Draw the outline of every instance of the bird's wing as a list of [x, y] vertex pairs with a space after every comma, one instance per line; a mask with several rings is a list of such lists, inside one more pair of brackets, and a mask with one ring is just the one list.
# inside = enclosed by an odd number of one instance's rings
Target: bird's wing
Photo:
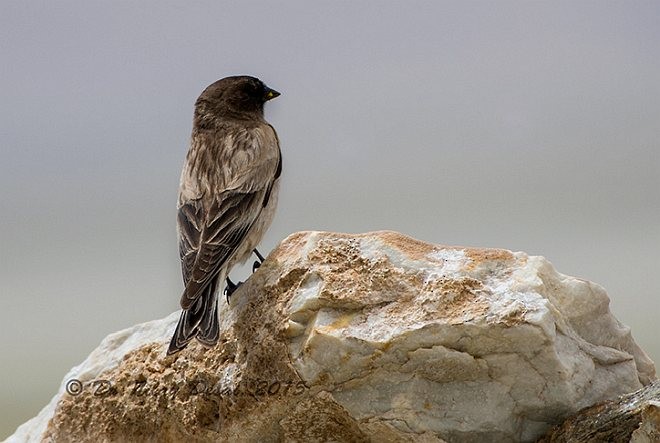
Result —
[[186, 203], [179, 208], [177, 222], [179, 233], [179, 250], [181, 262], [184, 286], [189, 281], [197, 253], [199, 249], [202, 231], [203, 215], [203, 208], [200, 200], [193, 200]]
[[182, 266], [186, 286], [181, 301], [182, 308], [187, 309], [197, 298], [203, 290], [219, 272], [222, 266], [238, 248], [256, 219], [260, 211], [261, 196], [264, 191], [244, 193], [229, 192], [222, 195], [209, 210], [205, 222], [202, 226], [195, 226], [195, 220], [188, 217], [197, 213], [195, 203], [191, 202], [181, 207], [179, 211], [180, 241], [180, 249], [182, 256]]
[[248, 170], [233, 169], [239, 172], [233, 177], [228, 177], [226, 182], [230, 187], [213, 198], [212, 203], [205, 208], [202, 199], [189, 200], [181, 205], [178, 212], [179, 245], [185, 289], [181, 299], [181, 305], [184, 310], [190, 307], [238, 248], [257, 219], [269, 195], [274, 182], [277, 178], [281, 169], [279, 147], [273, 130], [273, 135], [267, 138], [266, 142], [273, 140], [276, 146], [270, 146], [269, 155], [264, 155], [255, 160]]

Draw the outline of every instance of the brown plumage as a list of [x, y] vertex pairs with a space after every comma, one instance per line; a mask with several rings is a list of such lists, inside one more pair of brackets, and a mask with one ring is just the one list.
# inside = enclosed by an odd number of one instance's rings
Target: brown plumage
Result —
[[222, 79], [208, 86], [196, 101], [190, 146], [183, 169], [179, 191], [177, 224], [179, 237], [179, 248], [185, 287], [180, 303], [183, 310], [168, 350], [168, 355], [181, 350], [194, 338], [207, 347], [217, 344], [219, 335], [217, 300], [229, 270], [237, 263], [246, 261], [272, 222], [276, 206], [281, 168], [281, 155], [277, 135], [273, 127], [264, 120], [263, 107], [265, 102], [280, 95], [255, 78], [246, 76], [237, 76]]

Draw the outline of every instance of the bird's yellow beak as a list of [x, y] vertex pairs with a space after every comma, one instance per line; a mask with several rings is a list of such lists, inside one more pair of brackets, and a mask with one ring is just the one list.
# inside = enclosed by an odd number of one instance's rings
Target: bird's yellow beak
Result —
[[265, 93], [264, 96], [264, 100], [266, 101], [270, 100], [279, 96], [281, 94], [277, 91], [266, 87]]

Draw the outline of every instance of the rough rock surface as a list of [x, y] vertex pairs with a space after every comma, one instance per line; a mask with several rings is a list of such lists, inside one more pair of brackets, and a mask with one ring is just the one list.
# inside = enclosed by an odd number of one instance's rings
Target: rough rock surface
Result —
[[385, 441], [395, 442], [532, 441], [581, 408], [637, 390], [655, 379], [655, 366], [631, 338], [630, 330], [613, 318], [605, 291], [596, 284], [557, 273], [546, 259], [506, 250], [447, 247], [425, 243], [390, 231], [355, 235], [304, 231], [287, 237], [248, 281], [235, 293], [231, 304], [220, 307], [221, 342], [209, 351], [194, 343], [180, 353], [167, 357], [165, 351], [179, 313], [110, 335], [81, 365], [72, 369], [49, 405], [36, 417], [19, 428], [9, 441], [286, 441]]
[[635, 392], [621, 396], [615, 400], [605, 402], [586, 408], [551, 430], [539, 443], [582, 443], [597, 442], [620, 443], [655, 443], [660, 442], [660, 381], [656, 381]]

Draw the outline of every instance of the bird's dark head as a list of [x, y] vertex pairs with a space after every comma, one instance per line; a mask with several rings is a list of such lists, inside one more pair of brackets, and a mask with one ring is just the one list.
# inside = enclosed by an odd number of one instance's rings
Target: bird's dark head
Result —
[[263, 116], [263, 107], [265, 102], [280, 95], [280, 93], [268, 87], [259, 79], [248, 76], [234, 76], [221, 79], [208, 86], [199, 97], [195, 105], [195, 119], [219, 119], [227, 118], [250, 119]]

